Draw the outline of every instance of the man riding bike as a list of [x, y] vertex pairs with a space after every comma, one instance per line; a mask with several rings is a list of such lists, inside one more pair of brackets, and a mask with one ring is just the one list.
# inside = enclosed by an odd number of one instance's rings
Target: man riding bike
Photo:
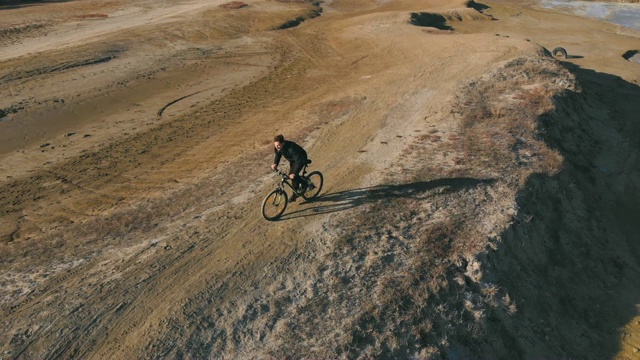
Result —
[[[301, 182], [301, 179], [299, 175], [300, 172], [307, 163], [307, 159], [308, 159], [306, 151], [299, 145], [291, 141], [285, 140], [283, 135], [280, 134], [274, 137], [274, 149], [275, 157], [271, 168], [276, 171], [282, 156], [290, 162], [289, 178], [292, 180], [292, 185], [294, 189], [298, 190]], [[296, 201], [297, 195], [295, 191], [290, 200], [291, 202]]]

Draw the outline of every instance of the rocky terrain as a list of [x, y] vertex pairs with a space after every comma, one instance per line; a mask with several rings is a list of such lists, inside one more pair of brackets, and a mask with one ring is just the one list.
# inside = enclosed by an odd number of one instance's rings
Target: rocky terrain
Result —
[[[82, 1], [0, 1], [0, 329], [0, 359], [109, 358], [402, 358], [436, 359], [523, 358], [635, 359], [640, 355], [640, 225], [639, 98], [640, 64], [630, 60], [638, 50], [638, 31], [540, 8], [534, 2], [392, 1], [336, 0], [319, 3], [300, 1]], [[262, 199], [278, 183], [271, 170], [273, 136], [280, 133], [304, 146], [326, 183], [316, 201], [292, 203], [280, 221], [268, 222], [259, 215]], [[567, 58], [553, 58], [551, 49], [565, 47]]]

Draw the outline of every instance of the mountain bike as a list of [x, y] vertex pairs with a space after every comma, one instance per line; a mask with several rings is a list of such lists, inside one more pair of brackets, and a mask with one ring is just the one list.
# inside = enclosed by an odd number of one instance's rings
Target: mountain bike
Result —
[[310, 201], [318, 196], [323, 186], [323, 176], [321, 172], [317, 171], [313, 171], [306, 175], [307, 166], [312, 162], [308, 159], [300, 176], [300, 189], [294, 189], [288, 174], [279, 170], [274, 170], [281, 178], [281, 180], [275, 189], [268, 194], [265, 198], [262, 205], [262, 214], [265, 219], [270, 221], [274, 221], [281, 217], [285, 211], [289, 202], [289, 196], [285, 189], [285, 185], [289, 187], [293, 193], [301, 197], [307, 201]]

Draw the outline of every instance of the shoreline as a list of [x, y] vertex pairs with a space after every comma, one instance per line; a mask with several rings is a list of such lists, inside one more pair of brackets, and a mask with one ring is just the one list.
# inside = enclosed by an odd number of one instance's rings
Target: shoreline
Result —
[[568, 13], [621, 26], [635, 30], [640, 30], [640, 2], [620, 1], [573, 1], [551, 0], [540, 0], [538, 5], [544, 8]]

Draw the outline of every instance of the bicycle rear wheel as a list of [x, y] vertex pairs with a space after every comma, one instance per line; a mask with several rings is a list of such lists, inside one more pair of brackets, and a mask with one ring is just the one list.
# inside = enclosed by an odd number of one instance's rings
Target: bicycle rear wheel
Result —
[[323, 176], [321, 172], [317, 171], [312, 171], [307, 177], [306, 175], [306, 180], [308, 184], [307, 189], [301, 196], [306, 200], [310, 200], [316, 198], [319, 194], [322, 188], [323, 184]]
[[262, 207], [262, 214], [265, 219], [271, 221], [277, 220], [284, 212], [288, 204], [288, 195], [284, 190], [280, 189], [275, 189], [266, 196], [263, 202]]

